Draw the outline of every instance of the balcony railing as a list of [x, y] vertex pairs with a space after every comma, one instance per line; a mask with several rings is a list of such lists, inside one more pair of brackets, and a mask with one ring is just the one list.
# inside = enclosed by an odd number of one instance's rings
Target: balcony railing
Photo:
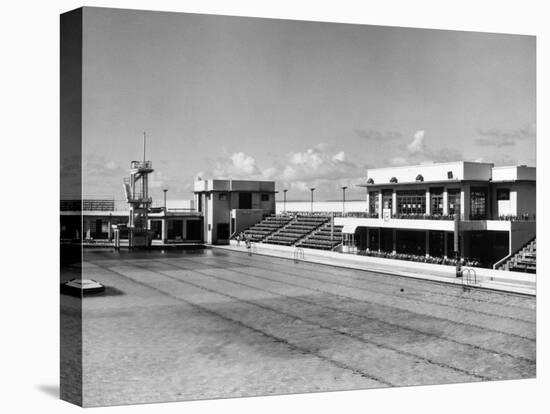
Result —
[[131, 168], [134, 169], [151, 169], [152, 167], [152, 162], [150, 161], [131, 161]]
[[[503, 215], [493, 218], [486, 215], [470, 214], [467, 219], [473, 221], [484, 220], [515, 221], [536, 221], [536, 216], [533, 214], [523, 214], [518, 216], [514, 215]], [[397, 214], [391, 215], [390, 219], [419, 220], [443, 220], [450, 221], [454, 220], [455, 216], [454, 214], [449, 214], [445, 215], [441, 214], [401, 214]], [[358, 212], [343, 213], [339, 212], [334, 214], [335, 217], [372, 218], [377, 219], [379, 218], [378, 213]], [[461, 220], [465, 220], [464, 215], [461, 215]]]
[[534, 214], [529, 215], [531, 214], [526, 213], [518, 216], [516, 215], [502, 215], [498, 217], [498, 220], [507, 221], [536, 221], [536, 215]]

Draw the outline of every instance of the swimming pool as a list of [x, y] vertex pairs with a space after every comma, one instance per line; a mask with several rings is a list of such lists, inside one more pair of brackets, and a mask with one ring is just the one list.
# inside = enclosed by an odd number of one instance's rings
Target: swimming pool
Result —
[[97, 280], [122, 294], [86, 298], [83, 303], [84, 404], [88, 406], [114, 404], [275, 394], [527, 378], [535, 377], [535, 298], [477, 289], [464, 291], [461, 287], [337, 267], [215, 249], [195, 250], [116, 251], [85, 250], [84, 277]]

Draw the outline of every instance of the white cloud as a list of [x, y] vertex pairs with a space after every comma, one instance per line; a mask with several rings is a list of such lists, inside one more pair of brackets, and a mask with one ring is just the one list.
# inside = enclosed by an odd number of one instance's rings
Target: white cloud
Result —
[[256, 170], [256, 164], [255, 159], [250, 156], [246, 156], [243, 152], [238, 152], [240, 153], [235, 153], [231, 156], [231, 160], [234, 168], [238, 171], [241, 171], [248, 174], [254, 174]]
[[325, 193], [339, 189], [341, 185], [353, 186], [362, 181], [365, 174], [365, 168], [347, 160], [345, 152], [340, 150], [331, 150], [327, 144], [320, 144], [304, 150], [288, 153], [284, 158], [276, 161], [271, 165], [260, 165], [254, 157], [243, 152], [237, 152], [217, 161], [211, 177], [206, 177], [203, 172], [196, 174], [204, 179], [213, 178], [263, 180], [275, 180], [277, 186], [303, 193], [313, 187], [317, 188], [316, 194]]
[[217, 161], [213, 173], [213, 178], [249, 179], [256, 179], [261, 175], [256, 163], [256, 160], [251, 156], [247, 155], [243, 152], [237, 152], [229, 156], [229, 158], [224, 158]]
[[345, 155], [344, 151], [340, 151], [332, 157], [332, 160], [335, 161], [341, 161], [341, 162], [345, 161]]
[[419, 130], [415, 132], [413, 141], [409, 144], [407, 146], [408, 151], [413, 154], [415, 154], [424, 153], [426, 149], [424, 140], [425, 138], [425, 131], [423, 130]]
[[447, 147], [438, 149], [433, 149], [425, 139], [425, 130], [417, 130], [414, 134], [411, 142], [406, 147], [406, 151], [402, 151], [401, 155], [390, 158], [386, 160], [387, 164], [394, 166], [421, 164], [439, 162], [458, 161], [463, 160], [463, 156], [461, 152], [455, 148], [451, 148]]

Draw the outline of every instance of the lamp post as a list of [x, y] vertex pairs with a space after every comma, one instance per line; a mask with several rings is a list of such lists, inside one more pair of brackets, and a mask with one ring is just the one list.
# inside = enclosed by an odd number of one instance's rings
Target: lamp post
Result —
[[341, 188], [343, 192], [343, 197], [342, 212], [344, 216], [345, 214], [345, 192], [348, 187], [346, 186], [342, 186]]
[[286, 195], [288, 191], [288, 189], [283, 189], [284, 198], [283, 207], [283, 212], [286, 213]]
[[315, 190], [315, 188], [310, 188], [311, 194], [311, 213], [313, 213], [313, 193]]
[[166, 194], [168, 190], [169, 189], [163, 189], [164, 197], [164, 214], [166, 215], [167, 208], [166, 199]]

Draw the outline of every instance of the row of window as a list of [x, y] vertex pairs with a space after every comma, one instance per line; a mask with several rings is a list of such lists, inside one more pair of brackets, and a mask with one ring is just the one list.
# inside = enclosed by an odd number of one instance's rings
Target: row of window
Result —
[[[238, 209], [252, 209], [252, 192], [238, 192]], [[217, 193], [218, 201], [228, 201], [228, 193], [224, 192]], [[266, 202], [270, 200], [270, 193], [261, 193], [260, 198], [261, 202]], [[201, 212], [203, 207], [202, 204], [202, 196], [200, 196], [198, 202], [198, 208]], [[206, 193], [206, 199], [209, 200], [212, 195], [211, 193]]]
[[[426, 214], [426, 194], [425, 190], [396, 191], [396, 214]], [[470, 211], [472, 216], [482, 218], [487, 216], [488, 191], [487, 187], [472, 187], [470, 194]], [[430, 213], [435, 215], [439, 214], [443, 214], [443, 188], [431, 188], [429, 197], [430, 209]], [[447, 192], [447, 206], [448, 214], [454, 214], [460, 210], [460, 189], [449, 189]], [[369, 193], [369, 213], [374, 214], [379, 214], [379, 191], [373, 191]], [[382, 190], [382, 208], [392, 210], [393, 206], [393, 190]], [[509, 200], [510, 196], [510, 189], [497, 189], [497, 200]]]
[[[239, 193], [239, 200], [251, 198], [252, 194], [250, 193]], [[220, 201], [226, 201], [228, 196], [228, 193], [220, 193], [219, 192], [218, 197]], [[269, 193], [261, 193], [261, 200], [262, 202], [269, 201]]]

